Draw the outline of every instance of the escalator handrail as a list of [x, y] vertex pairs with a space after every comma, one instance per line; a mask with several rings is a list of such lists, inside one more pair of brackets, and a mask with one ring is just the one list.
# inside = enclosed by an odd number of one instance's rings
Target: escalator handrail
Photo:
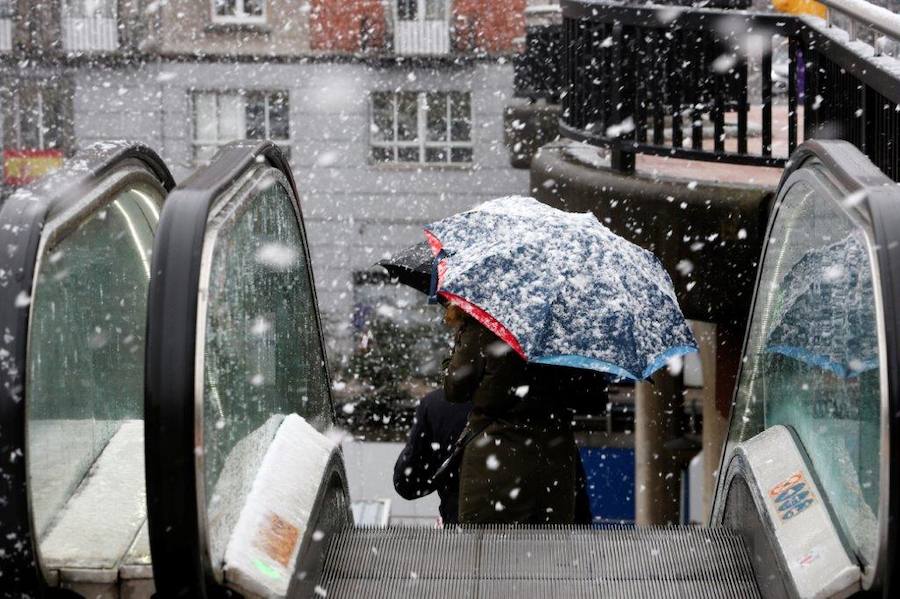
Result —
[[885, 437], [888, 446], [882, 449], [880, 481], [881, 489], [881, 510], [888, 513], [879, 515], [881, 549], [875, 572], [881, 574], [881, 584], [884, 597], [895, 596], [900, 588], [900, 571], [894, 566], [900, 555], [900, 524], [897, 520], [900, 509], [900, 406], [900, 346], [900, 213], [896, 188], [894, 184], [889, 187], [882, 187], [871, 191], [866, 199], [866, 204], [872, 217], [872, 226], [879, 266], [886, 340], [887, 382], [888, 395], [887, 404], [881, 406], [881, 425], [888, 428]]
[[87, 190], [124, 163], [137, 163], [158, 180], [167, 192], [174, 187], [174, 179], [162, 159], [151, 149], [143, 144], [124, 142], [98, 142], [79, 152], [58, 170], [14, 192], [0, 210], [0, 243], [4, 249], [0, 254], [0, 268], [4, 279], [0, 289], [0, 326], [4, 332], [0, 347], [6, 352], [0, 360], [0, 449], [4, 456], [18, 456], [4, 461], [0, 478], [0, 495], [6, 500], [0, 503], [0, 520], [4, 534], [0, 536], [0, 570], [3, 574], [3, 590], [25, 593], [41, 592], [48, 587], [39, 564], [28, 488], [27, 421], [27, 348], [31, 295], [44, 226], [52, 214], [76, 205]]
[[[195, 395], [195, 364], [198, 299], [202, 255], [208, 217], [216, 199], [229, 189], [250, 169], [262, 162], [280, 171], [288, 181], [302, 238], [305, 263], [310, 264], [307, 240], [297, 189], [290, 166], [278, 146], [269, 141], [239, 141], [224, 146], [208, 167], [199, 170], [175, 189], [161, 214], [152, 259], [148, 314], [145, 378], [145, 454], [149, 531], [154, 579], [159, 596], [204, 597], [216, 588], [203, 533], [198, 477], [195, 466], [194, 440], [197, 413], [202, 410]], [[327, 360], [324, 369], [333, 421], [334, 411]], [[322, 352], [325, 348], [319, 315], [315, 310]], [[310, 267], [309, 286], [316, 306], [315, 287]]]
[[[852, 144], [841, 140], [810, 140], [803, 143], [790, 158], [781, 178], [768, 218], [765, 241], [761, 250], [754, 289], [759, 290], [765, 260], [777, 216], [786, 191], [785, 186], [793, 174], [814, 161], [820, 162], [834, 182], [848, 195], [856, 193], [862, 194], [860, 201], [844, 203], [845, 208], [870, 225], [876, 252], [884, 313], [887, 365], [900, 364], [900, 213], [897, 209], [900, 191], [895, 183], [889, 178]], [[879, 532], [878, 560], [871, 571], [864, 575], [866, 585], [875, 584], [883, 589], [885, 598], [900, 587], [900, 571], [890, 567], [900, 547], [900, 526], [891, 515], [900, 514], [900, 442], [894, 439], [900, 432], [900, 369], [888, 367], [888, 395], [881, 407], [882, 438], [888, 445], [886, 454], [881, 456]], [[745, 361], [741, 361], [733, 389], [728, 431], [734, 423], [739, 388]], [[755, 291], [743, 340], [741, 356], [747, 356], [757, 299]], [[724, 491], [721, 478], [716, 484], [716, 494], [710, 506], [710, 519], [723, 499]], [[729, 458], [727, 437], [721, 449], [718, 472], [725, 473]]]

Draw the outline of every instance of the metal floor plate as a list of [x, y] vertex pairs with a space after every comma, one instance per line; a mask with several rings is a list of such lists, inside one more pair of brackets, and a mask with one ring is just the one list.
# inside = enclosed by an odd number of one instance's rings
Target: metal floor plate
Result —
[[600, 529], [573, 527], [539, 528], [496, 528], [429, 529], [425, 528], [349, 529], [338, 534], [330, 544], [318, 593], [329, 598], [482, 598], [613, 597], [649, 599], [659, 597], [732, 598], [759, 597], [746, 547], [736, 534], [721, 528], [704, 529], [687, 527]]

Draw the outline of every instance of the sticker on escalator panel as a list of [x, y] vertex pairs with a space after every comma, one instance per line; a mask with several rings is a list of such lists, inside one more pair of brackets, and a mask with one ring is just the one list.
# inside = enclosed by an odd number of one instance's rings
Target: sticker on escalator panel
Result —
[[806, 568], [810, 566], [815, 562], [821, 557], [821, 552], [819, 547], [814, 547], [798, 559], [797, 564], [802, 568]]
[[809, 484], [800, 470], [786, 479], [773, 486], [769, 491], [769, 496], [774, 505], [776, 512], [782, 521], [787, 521], [799, 515], [815, 503], [815, 497]]
[[296, 526], [275, 514], [270, 513], [265, 521], [265, 527], [259, 531], [259, 535], [256, 544], [266, 555], [284, 567], [288, 566], [293, 555], [295, 547], [300, 537], [300, 529]]

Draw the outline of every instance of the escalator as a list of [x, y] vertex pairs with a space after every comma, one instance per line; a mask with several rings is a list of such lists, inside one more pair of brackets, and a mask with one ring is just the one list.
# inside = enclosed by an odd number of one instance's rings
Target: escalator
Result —
[[[841, 142], [808, 142], [793, 156], [774, 203], [709, 527], [613, 527], [355, 528], [339, 437], [335, 429], [324, 347], [298, 191], [287, 162], [274, 144], [239, 141], [223, 147], [212, 163], [174, 188], [162, 162], [146, 149], [112, 150], [63, 191], [60, 178], [50, 187], [80, 206], [61, 227], [37, 226], [26, 245], [13, 236], [17, 217], [56, 223], [23, 195], [0, 212], [2, 244], [32, 248], [1, 266], [17, 283], [1, 287], [3, 327], [18, 323], [5, 342], [15, 368], [3, 368], [3, 451], [26, 447], [25, 459], [4, 466], [7, 502], [0, 505], [4, 531], [1, 586], [10, 594], [150, 597], [377, 597], [842, 597], [864, 592], [889, 597], [896, 588], [894, 560], [900, 455], [896, 438], [900, 383], [900, 200], [897, 189], [854, 148]], [[89, 192], [118, 166], [137, 169], [141, 186], [132, 213], [117, 192]], [[79, 231], [117, 249], [119, 261], [103, 262], [103, 252], [55, 247]], [[53, 282], [83, 282], [85, 297], [62, 297]], [[79, 261], [103, 270], [105, 278], [79, 268]], [[64, 377], [51, 376], [67, 365], [80, 369]], [[102, 548], [106, 555], [94, 560], [87, 548]]]
[[[885, 315], [895, 304], [892, 264], [896, 264], [900, 225], [891, 223], [900, 202], [890, 182], [849, 145], [838, 143], [807, 143], [786, 170], [771, 221], [746, 350], [746, 358], [709, 528], [353, 528], [341, 453], [329, 435], [327, 387], [314, 389], [307, 369], [296, 380], [308, 395], [284, 401], [288, 388], [271, 381], [273, 395], [242, 383], [278, 361], [277, 339], [257, 366], [234, 358], [205, 339], [216, 327], [210, 316], [221, 312], [237, 322], [253, 322], [259, 312], [273, 314], [278, 307], [214, 289], [215, 275], [201, 273], [216, 262], [258, 253], [261, 242], [200, 235], [219, 220], [216, 207], [253, 194], [238, 171], [262, 167], [236, 148], [174, 193], [161, 222], [161, 241], [168, 225], [194, 232], [184, 249], [154, 252], [154, 259], [179, 263], [173, 283], [161, 276], [150, 283], [148, 431], [161, 431], [157, 440], [148, 435], [148, 491], [155, 581], [161, 595], [213, 595], [227, 588], [248, 596], [328, 596], [328, 597], [536, 597], [551, 593], [564, 596], [843, 597], [863, 590], [883, 591], [891, 587], [884, 561], [895, 534], [888, 516], [893, 495], [883, 483], [890, 480], [893, 336]], [[241, 460], [247, 501], [228, 502], [239, 513], [225, 516], [217, 502], [226, 468], [210, 477], [209, 461], [195, 456], [224, 455], [223, 464], [231, 461], [238, 445], [230, 447], [210, 431], [209, 415], [225, 419], [224, 431], [232, 428], [229, 414], [241, 414], [247, 397], [269, 403], [285, 424], [293, 411], [309, 424], [305, 445], [309, 463], [295, 469], [307, 486], [294, 502], [250, 495], [277, 483], [269, 467], [276, 463], [294, 463], [280, 455], [286, 424], [269, 429], [261, 416], [249, 427], [241, 421], [243, 438], [273, 439], [256, 468]], [[321, 361], [315, 312], [308, 272], [295, 273], [301, 303], [310, 306], [306, 360]], [[282, 201], [298, 214], [297, 264], [307, 265], [296, 196], [282, 194]], [[188, 330], [164, 330], [162, 314], [182, 314]], [[227, 542], [210, 533], [223, 519], [237, 522]], [[169, 452], [161, 459], [152, 449], [164, 444]], [[224, 403], [223, 391], [241, 389]], [[189, 312], [199, 304], [205, 313], [195, 317]], [[184, 376], [177, 386], [166, 372]], [[194, 206], [190, 217], [173, 215]], [[184, 256], [201, 258], [193, 267]]]

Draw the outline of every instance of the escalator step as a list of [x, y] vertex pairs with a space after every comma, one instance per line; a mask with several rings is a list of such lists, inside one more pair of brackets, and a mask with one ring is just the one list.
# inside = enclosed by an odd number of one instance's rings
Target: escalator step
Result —
[[319, 596], [372, 598], [405, 597], [429, 598], [486, 597], [545, 598], [549, 596], [578, 597], [671, 597], [726, 598], [759, 596], [747, 551], [740, 537], [726, 529], [681, 527], [650, 528], [512, 527], [435, 529], [412, 528], [359, 528], [342, 531], [330, 543], [319, 588]]

